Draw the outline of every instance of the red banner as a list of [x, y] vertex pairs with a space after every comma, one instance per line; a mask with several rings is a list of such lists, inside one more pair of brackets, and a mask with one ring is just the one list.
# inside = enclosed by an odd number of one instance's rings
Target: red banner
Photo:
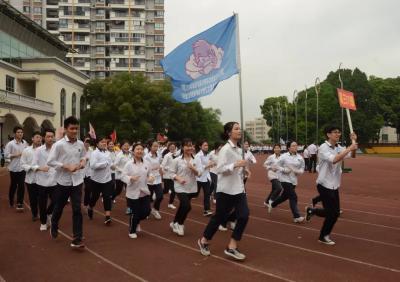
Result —
[[338, 88], [337, 90], [340, 107], [353, 110], [356, 110], [356, 106], [355, 102], [354, 95], [352, 92], [341, 89]]

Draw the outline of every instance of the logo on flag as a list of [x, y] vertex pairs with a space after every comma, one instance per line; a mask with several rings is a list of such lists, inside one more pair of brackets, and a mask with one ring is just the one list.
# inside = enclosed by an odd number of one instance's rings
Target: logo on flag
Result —
[[337, 90], [340, 107], [353, 110], [356, 110], [356, 106], [355, 102], [354, 95], [352, 92], [341, 89], [338, 88]]
[[173, 94], [174, 99], [180, 102], [185, 103], [192, 102], [203, 96], [210, 95], [217, 86], [219, 82], [226, 79], [239, 72], [237, 64], [237, 41], [236, 30], [237, 26], [236, 15], [234, 15], [217, 24], [209, 29], [191, 38], [180, 45], [165, 57], [161, 62], [163, 68], [166, 75], [170, 77], [174, 89]]

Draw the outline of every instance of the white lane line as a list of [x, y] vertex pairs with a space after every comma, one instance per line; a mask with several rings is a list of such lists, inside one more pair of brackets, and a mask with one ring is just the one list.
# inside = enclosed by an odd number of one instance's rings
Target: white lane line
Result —
[[[292, 223], [292, 224], [287, 223], [278, 221], [271, 220], [259, 217], [253, 216], [248, 216], [252, 219], [253, 219], [265, 222], [278, 224], [287, 226], [295, 228], [299, 228], [313, 231], [318, 232], [320, 232], [320, 230], [314, 228], [302, 226], [302, 225]], [[332, 234], [343, 237], [348, 238], [364, 241], [377, 244], [386, 245], [392, 247], [400, 248], [400, 245], [376, 240], [369, 239], [361, 237], [354, 236], [340, 233], [332, 232]], [[192, 203], [192, 206], [203, 207], [202, 205]]]
[[[234, 264], [235, 266], [243, 268], [260, 274], [278, 279], [284, 281], [290, 282], [294, 282], [294, 280], [290, 280], [290, 279], [279, 276], [272, 273], [266, 272], [262, 270], [243, 264], [215, 255], [211, 255], [211, 257], [229, 263]], [[175, 245], [191, 250], [199, 254], [199, 250], [195, 248], [186, 245], [159, 235], [142, 229], [142, 232]], [[113, 221], [117, 222], [121, 224], [129, 227], [129, 224], [118, 219], [114, 217], [113, 216]], [[98, 214], [104, 215], [103, 213], [95, 209], [93, 210]]]
[[[129, 276], [138, 280], [139, 281], [144, 282], [148, 282], [148, 281], [141, 277], [133, 273], [121, 266], [115, 263], [96, 252], [86, 246], [85, 245], [85, 250], [87, 251], [98, 258], [109, 264], [115, 268], [123, 272]], [[68, 235], [60, 229], [59, 228], [59, 233], [65, 237], [70, 240], [74, 239]], [[30, 205], [28, 205], [24, 200], [24, 203], [28, 208], [30, 211]]]
[[[341, 203], [347, 203], [352, 205], [357, 204], [355, 205], [369, 206], [367, 207], [383, 208], [381, 207], [392, 209], [399, 209], [399, 205], [388, 205], [387, 200], [381, 198], [377, 198], [375, 197], [376, 200], [383, 201], [387, 201], [381, 205], [375, 204], [371, 204], [359, 202], [356, 202], [360, 200], [360, 196], [356, 196], [349, 194], [342, 194], [344, 195], [340, 197], [346, 197], [346, 199], [340, 199]], [[256, 190], [250, 190], [255, 193], [257, 194], [250, 194], [257, 198], [265, 200], [265, 199], [270, 192], [271, 188], [271, 186], [265, 186], [269, 189], [266, 190], [264, 195], [259, 195], [263, 192], [262, 191]], [[310, 195], [309, 197], [305, 195], [302, 193], [298, 196], [309, 199], [310, 200], [314, 197], [318, 195], [318, 193], [316, 189], [315, 190], [315, 194]], [[361, 196], [361, 198], [365, 198], [370, 199], [372, 198], [368, 196]], [[356, 198], [352, 200], [347, 197], [353, 197]], [[302, 187], [300, 189], [304, 189], [302, 188], [309, 189], [306, 187]], [[253, 185], [257, 185], [257, 183], [253, 183]], [[307, 193], [309, 191], [305, 191]], [[301, 191], [304, 192], [304, 191], [304, 190]]]
[[[393, 272], [400, 273], [400, 270], [398, 269], [388, 267], [374, 264], [358, 260], [326, 253], [293, 245], [261, 237], [245, 233], [243, 236], [268, 242], [270, 243], [279, 245], [300, 250], [308, 252], [338, 259], [350, 262], [367, 266]], [[202, 222], [188, 218], [187, 220], [204, 226], [207, 225]], [[164, 212], [161, 213], [167, 214], [173, 216], [173, 214], [172, 214]]]
[[[400, 216], [396, 215], [392, 215], [388, 214], [378, 213], [366, 211], [356, 209], [342, 208], [342, 210], [346, 211], [350, 211], [358, 213], [362, 213], [379, 216], [385, 217], [396, 218], [400, 218]], [[247, 195], [250, 197], [251, 197], [259, 199], [265, 200], [265, 197], [260, 197], [253, 194]], [[297, 202], [300, 204], [306, 205], [310, 205], [310, 202]], [[299, 197], [300, 199], [300, 196]]]
[[[368, 225], [376, 227], [391, 229], [400, 231], [400, 228], [398, 227], [394, 227], [380, 224], [376, 224], [368, 222], [354, 220], [342, 218], [343, 217], [339, 217], [338, 220], [341, 221], [355, 223], [359, 224]], [[248, 204], [257, 207], [266, 209], [264, 208], [266, 207], [256, 204], [255, 204], [248, 202]], [[291, 212], [291, 210], [287, 209], [278, 208], [274, 208], [275, 210], [279, 210], [287, 212]]]

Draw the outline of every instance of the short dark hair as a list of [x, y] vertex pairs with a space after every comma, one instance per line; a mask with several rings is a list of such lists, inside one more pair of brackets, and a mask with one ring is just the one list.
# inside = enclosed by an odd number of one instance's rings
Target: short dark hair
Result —
[[237, 122], [229, 122], [224, 125], [224, 131], [221, 136], [222, 139], [226, 141], [229, 140], [229, 134], [232, 130], [235, 124], [240, 124]]
[[105, 140], [107, 141], [107, 145], [108, 144], [108, 140], [106, 136], [101, 136], [97, 138], [96, 139], [96, 143], [97, 145], [100, 141]]
[[273, 150], [276, 146], [277, 147], [281, 148], [281, 145], [278, 143], [277, 143], [273, 145]]
[[47, 132], [53, 133], [54, 136], [55, 134], [55, 133], [54, 129], [50, 128], [44, 128], [42, 131], [43, 135], [42, 133], [42, 136], [45, 137]]
[[34, 131], [32, 135], [32, 138], [37, 135], [42, 136], [40, 131]]
[[222, 144], [222, 142], [218, 141], [217, 140], [214, 144], [214, 148], [215, 150], [219, 148]]
[[13, 133], [15, 134], [18, 130], [22, 130], [24, 129], [20, 126], [18, 125], [13, 128]]
[[328, 125], [330, 126], [326, 126], [324, 130], [325, 137], [327, 138], [327, 134], [333, 132], [331, 131], [337, 130], [341, 131], [341, 128], [337, 127], [339, 126], [333, 125]]
[[79, 121], [76, 117], [72, 116], [69, 117], [64, 120], [64, 127], [66, 130], [69, 126], [70, 125], [79, 125]]
[[294, 140], [289, 140], [286, 145], [286, 149], [289, 150], [289, 146], [290, 147], [292, 143], [298, 143]]

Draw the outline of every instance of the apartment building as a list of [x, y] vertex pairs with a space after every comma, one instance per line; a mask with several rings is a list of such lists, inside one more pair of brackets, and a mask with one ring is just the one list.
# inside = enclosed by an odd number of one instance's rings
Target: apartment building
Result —
[[266, 120], [262, 118], [256, 118], [256, 119], [248, 121], [245, 122], [245, 129], [251, 136], [254, 140], [254, 141], [259, 142], [270, 139], [268, 135], [268, 133], [271, 128], [266, 124]]
[[164, 56], [164, 0], [45, 0], [41, 1], [33, 0], [9, 0], [8, 2], [27, 16], [64, 42], [74, 51], [67, 54], [67, 59], [72, 65], [92, 78], [104, 78], [119, 72], [140, 72], [152, 79], [164, 79], [163, 71], [159, 63]]

